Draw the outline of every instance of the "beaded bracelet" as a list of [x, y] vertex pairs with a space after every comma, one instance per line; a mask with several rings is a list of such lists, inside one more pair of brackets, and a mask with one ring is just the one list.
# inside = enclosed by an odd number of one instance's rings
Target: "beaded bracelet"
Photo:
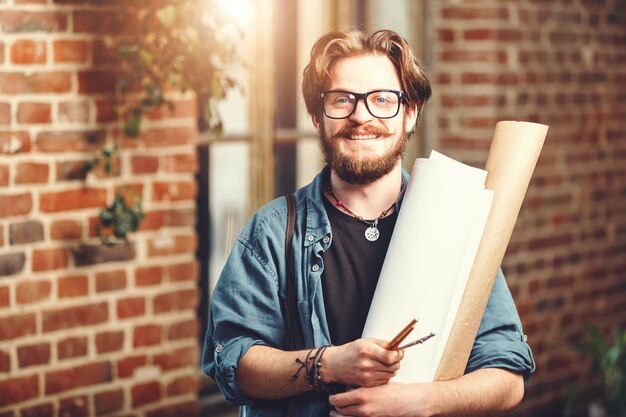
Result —
[[330, 345], [325, 345], [316, 350], [315, 354], [311, 354], [316, 348], [309, 350], [305, 357], [304, 361], [297, 357], [294, 361], [300, 365], [296, 372], [292, 375], [292, 379], [296, 380], [303, 369], [309, 385], [309, 387], [318, 392], [324, 393], [330, 391], [330, 387], [322, 381], [322, 358], [325, 351]]
[[309, 385], [316, 391], [321, 393], [328, 392], [330, 388], [327, 384], [322, 381], [322, 358], [325, 351], [330, 345], [326, 345], [319, 348], [316, 353], [314, 359], [313, 365], [311, 368], [311, 372], [307, 375], [309, 378]]

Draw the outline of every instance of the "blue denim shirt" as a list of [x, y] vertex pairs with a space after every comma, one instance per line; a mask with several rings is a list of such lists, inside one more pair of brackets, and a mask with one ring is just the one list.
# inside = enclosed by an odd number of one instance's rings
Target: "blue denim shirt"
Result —
[[[286, 268], [284, 252], [287, 206], [285, 198], [281, 197], [274, 200], [257, 211], [242, 232], [235, 244], [218, 281], [211, 299], [208, 328], [203, 353], [203, 372], [213, 378], [228, 401], [242, 406], [242, 416], [283, 417], [285, 401], [262, 401], [245, 395], [238, 387], [235, 375], [238, 363], [252, 345], [262, 345], [283, 348], [286, 336], [285, 331], [284, 307], [286, 300]], [[321, 278], [324, 269], [321, 255], [332, 243], [332, 230], [323, 204], [322, 183], [325, 172], [321, 172], [311, 183], [296, 192], [297, 222], [294, 237], [294, 255], [297, 307], [307, 347], [317, 347], [331, 343], [324, 305]], [[525, 380], [535, 370], [531, 351], [524, 338], [518, 313], [503, 275], [499, 270], [468, 362], [466, 373], [481, 368], [501, 368], [524, 374]], [[300, 417], [327, 416], [329, 411], [327, 397], [314, 393], [303, 395], [295, 414]], [[403, 171], [403, 183], [408, 182], [408, 174]]]

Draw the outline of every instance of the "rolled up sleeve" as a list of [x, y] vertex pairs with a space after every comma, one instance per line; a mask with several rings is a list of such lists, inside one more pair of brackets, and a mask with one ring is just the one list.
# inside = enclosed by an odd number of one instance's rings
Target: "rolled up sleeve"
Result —
[[219, 279], [211, 298], [208, 327], [203, 350], [202, 367], [203, 372], [215, 380], [226, 400], [233, 404], [240, 405], [254, 404], [255, 399], [244, 394], [239, 388], [236, 377], [236, 372], [239, 362], [252, 345], [265, 345], [280, 347], [284, 338], [283, 321], [278, 294], [276, 274], [269, 263], [255, 255], [253, 248], [241, 237], [233, 249]]
[[521, 322], [513, 300], [501, 270], [499, 270], [494, 283], [491, 294], [474, 343], [466, 369], [466, 373], [483, 368], [497, 368], [506, 369], [523, 375], [525, 383], [535, 369], [535, 364], [530, 346], [526, 342], [526, 337], [523, 333]]

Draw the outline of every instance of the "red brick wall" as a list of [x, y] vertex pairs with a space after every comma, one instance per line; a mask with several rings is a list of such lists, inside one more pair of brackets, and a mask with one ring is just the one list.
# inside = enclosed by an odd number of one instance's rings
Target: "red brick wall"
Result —
[[[76, 0], [0, 0], [0, 416], [99, 415], [191, 415], [197, 408], [198, 345], [196, 312], [197, 278], [195, 218], [195, 100], [188, 96], [173, 96], [175, 107], [151, 114], [139, 139], [122, 138], [112, 104], [114, 88], [112, 36], [124, 30], [121, 2]], [[132, 235], [129, 243], [109, 248], [101, 246], [95, 235], [96, 216], [121, 186], [140, 191], [146, 216], [140, 232]], [[100, 170], [85, 176], [82, 166], [104, 146], [110, 146], [117, 140], [121, 147], [110, 176]]]
[[537, 372], [527, 387], [526, 398], [515, 416], [560, 416], [565, 390], [571, 382], [589, 382], [589, 361], [580, 359], [571, 347], [579, 341], [586, 322], [597, 324], [608, 336], [616, 324], [626, 323], [626, 19], [613, 23], [608, 16], [616, 2], [576, 0], [530, 1], [462, 0], [429, 2], [428, 32], [433, 38], [429, 48], [429, 65], [435, 85], [433, 101], [429, 105], [429, 136], [437, 139], [432, 145], [448, 154], [483, 167], [494, 124], [499, 120], [528, 120], [550, 125], [547, 139], [513, 235], [503, 266], [536, 357]]

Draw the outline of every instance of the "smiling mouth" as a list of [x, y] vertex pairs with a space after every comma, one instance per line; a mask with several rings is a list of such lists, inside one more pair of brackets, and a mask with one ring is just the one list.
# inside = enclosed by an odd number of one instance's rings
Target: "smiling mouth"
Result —
[[372, 140], [376, 139], [380, 137], [379, 135], [368, 134], [366, 135], [351, 135], [347, 137], [348, 139], [353, 140]]

